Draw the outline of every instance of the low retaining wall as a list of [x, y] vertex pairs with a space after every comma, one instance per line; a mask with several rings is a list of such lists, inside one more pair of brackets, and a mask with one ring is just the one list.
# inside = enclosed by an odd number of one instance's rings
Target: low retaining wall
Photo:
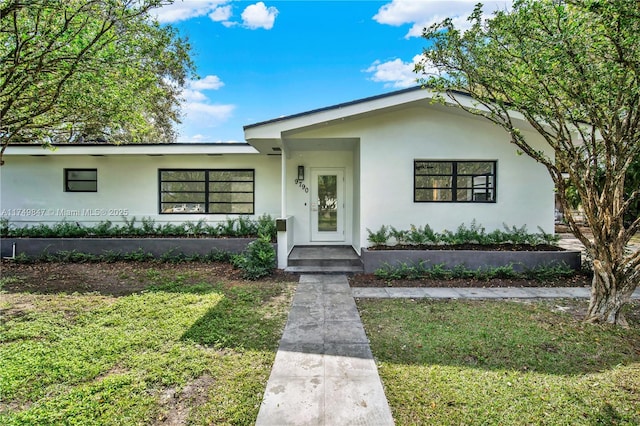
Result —
[[469, 269], [476, 269], [484, 267], [497, 267], [511, 265], [516, 272], [537, 267], [557, 265], [563, 263], [575, 270], [581, 269], [581, 252], [568, 250], [550, 251], [491, 251], [469, 250], [370, 250], [363, 248], [361, 254], [361, 258], [364, 265], [364, 273], [371, 273], [386, 264], [394, 266], [404, 263], [415, 264], [424, 261], [431, 265], [443, 264], [447, 268], [452, 268], [458, 265], [462, 265]]
[[52, 254], [63, 251], [75, 251], [88, 254], [99, 255], [109, 251], [118, 252], [123, 254], [137, 251], [141, 249], [157, 257], [169, 252], [188, 255], [198, 254], [205, 255], [216, 250], [234, 253], [240, 253], [246, 249], [247, 245], [256, 239], [250, 238], [123, 238], [1, 238], [0, 243], [0, 252], [2, 257], [11, 257], [13, 252], [13, 244], [16, 244], [16, 254], [25, 254], [29, 256], [38, 256], [46, 252]]

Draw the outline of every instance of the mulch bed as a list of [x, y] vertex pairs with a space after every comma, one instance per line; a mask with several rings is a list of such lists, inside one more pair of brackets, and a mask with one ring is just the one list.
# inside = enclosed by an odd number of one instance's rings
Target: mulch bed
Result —
[[436, 245], [404, 245], [400, 244], [391, 246], [383, 245], [372, 246], [366, 249], [370, 251], [385, 250], [461, 250], [484, 251], [564, 251], [564, 249], [558, 246], [542, 244], [538, 245], [522, 244], [513, 244], [509, 243], [501, 244], [480, 244], [466, 243], [468, 244]]
[[[118, 296], [143, 291], [148, 285], [148, 280], [144, 279], [146, 272], [151, 269], [160, 270], [170, 270], [176, 274], [200, 272], [199, 276], [207, 276], [210, 280], [223, 279], [232, 281], [239, 285], [243, 282], [241, 277], [242, 272], [227, 263], [200, 263], [196, 262], [175, 264], [153, 262], [49, 263], [19, 264], [9, 261], [2, 261], [0, 277], [15, 277], [20, 279], [6, 281], [1, 290], [9, 292], [26, 292], [50, 294], [54, 293], [93, 292]], [[372, 274], [357, 274], [349, 277], [350, 286], [355, 287], [474, 287], [478, 288], [501, 287], [573, 287], [590, 286], [592, 277], [582, 274], [578, 274], [572, 278], [553, 281], [544, 281], [517, 279], [499, 279], [485, 280], [463, 279], [437, 280], [430, 279], [400, 280], [391, 281], [379, 278]], [[300, 275], [287, 273], [277, 269], [272, 275], [263, 280], [271, 282], [297, 282]]]
[[[150, 285], [147, 275], [148, 270], [169, 271], [176, 275], [198, 273], [195, 279], [202, 281], [204, 276], [210, 283], [221, 279], [239, 286], [243, 282], [242, 271], [227, 263], [220, 262], [206, 263], [191, 262], [187, 263], [133, 262], [64, 263], [60, 262], [23, 264], [2, 260], [0, 277], [15, 277], [15, 280], [8, 280], [1, 289], [8, 292], [25, 292], [45, 294], [85, 292], [94, 292], [105, 295], [122, 296], [142, 291]], [[271, 282], [298, 282], [297, 276], [278, 270], [263, 280]]]
[[577, 274], [576, 276], [566, 279], [550, 281], [544, 281], [520, 279], [497, 279], [485, 280], [463, 279], [437, 280], [432, 279], [398, 280], [389, 280], [378, 278], [372, 274], [358, 274], [349, 278], [350, 287], [434, 287], [449, 288], [462, 287], [485, 288], [512, 287], [582, 287], [591, 285], [591, 277], [585, 274]]

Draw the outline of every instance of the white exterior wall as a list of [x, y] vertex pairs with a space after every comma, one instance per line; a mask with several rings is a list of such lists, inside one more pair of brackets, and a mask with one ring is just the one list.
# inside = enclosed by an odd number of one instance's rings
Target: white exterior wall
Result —
[[[5, 157], [6, 162], [0, 169], [0, 209], [3, 218], [9, 218], [11, 224], [22, 226], [38, 222], [53, 223], [65, 220], [78, 222], [88, 225], [107, 220], [117, 223], [122, 221], [124, 211], [129, 219], [135, 217], [138, 222], [144, 217], [150, 217], [158, 223], [174, 222], [181, 223], [188, 221], [196, 222], [203, 218], [207, 223], [224, 221], [228, 215], [159, 214], [159, 192], [158, 169], [176, 168], [193, 169], [255, 169], [255, 217], [268, 213], [274, 218], [280, 215], [280, 157], [252, 154], [212, 156], [204, 155], [169, 155], [159, 156], [137, 155], [109, 155], [100, 157], [87, 155], [61, 155], [53, 153], [45, 156], [11, 155]], [[98, 191], [94, 193], [88, 192], [64, 192], [64, 172], [65, 168], [97, 168]]]
[[[290, 156], [287, 160], [287, 215], [293, 216], [294, 245], [304, 245], [315, 244], [311, 240], [311, 190], [307, 192], [295, 182], [297, 178], [297, 167], [301, 165], [305, 166], [305, 179], [303, 183], [308, 188], [311, 180], [311, 169], [316, 168], [342, 168], [345, 172], [345, 240], [336, 244], [344, 244], [351, 245], [353, 240], [354, 194], [353, 171], [353, 153], [349, 151], [292, 151]], [[326, 244], [326, 242], [319, 242], [316, 244]]]
[[[454, 231], [462, 223], [468, 225], [474, 220], [489, 231], [503, 228], [503, 224], [520, 227], [525, 224], [529, 232], [538, 232], [538, 226], [551, 234], [554, 229], [554, 185], [545, 168], [526, 155], [518, 155], [516, 148], [502, 129], [484, 119], [472, 116], [458, 109], [429, 106], [404, 109], [354, 121], [341, 125], [301, 133], [298, 137], [355, 137], [360, 138], [359, 157], [355, 162], [360, 170], [359, 181], [359, 209], [360, 219], [359, 240], [353, 241], [356, 247], [368, 247], [368, 229], [376, 231], [383, 225], [390, 225], [400, 229], [409, 229], [411, 225], [421, 226], [428, 224], [436, 231], [447, 229]], [[497, 180], [496, 203], [415, 203], [413, 198], [414, 180], [413, 169], [415, 159], [432, 160], [497, 160]], [[524, 131], [531, 141], [536, 141], [539, 149], [549, 149], [537, 134]]]
[[[473, 219], [488, 230], [502, 229], [503, 224], [519, 226], [526, 225], [530, 232], [538, 232], [537, 226], [552, 234], [554, 228], [554, 185], [545, 168], [527, 156], [518, 154], [515, 146], [510, 144], [506, 133], [497, 126], [476, 117], [463, 117], [432, 110], [428, 115], [421, 114], [424, 110], [417, 109], [391, 114], [383, 120], [368, 121], [364, 127], [361, 138], [363, 234], [361, 239], [363, 245], [367, 245], [365, 226], [374, 231], [382, 225], [392, 225], [399, 229], [409, 229], [411, 224], [418, 226], [428, 224], [436, 231], [447, 229], [454, 231], [462, 223], [469, 225]], [[414, 171], [414, 159], [441, 160], [496, 160], [497, 186], [496, 203], [413, 203]]]

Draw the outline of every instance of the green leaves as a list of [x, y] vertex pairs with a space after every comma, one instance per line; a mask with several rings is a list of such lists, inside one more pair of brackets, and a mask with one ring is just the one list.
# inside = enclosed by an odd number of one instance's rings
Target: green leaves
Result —
[[[425, 78], [424, 82], [439, 92], [448, 94], [458, 106], [473, 114], [482, 116], [503, 128], [520, 151], [546, 167], [557, 188], [557, 196], [572, 231], [585, 246], [589, 256], [605, 264], [618, 275], [606, 278], [617, 284], [621, 292], [631, 294], [640, 274], [640, 257], [637, 252], [626, 255], [625, 246], [640, 229], [638, 210], [640, 194], [630, 169], [640, 156], [640, 2], [620, 0], [605, 1], [577, 0], [562, 2], [547, 0], [520, 0], [515, 2], [511, 11], [498, 11], [490, 19], [484, 19], [478, 7], [470, 19], [473, 25], [465, 32], [457, 31], [448, 20], [425, 29], [424, 36], [430, 44], [417, 71], [422, 72], [434, 65], [442, 75], [438, 78]], [[581, 201], [587, 223], [593, 233], [593, 238], [584, 234], [569, 210], [577, 200]], [[461, 100], [460, 92], [466, 92], [474, 101], [473, 108]], [[519, 131], [522, 121], [526, 122], [524, 131]], [[601, 294], [612, 294], [609, 289]]]
[[155, 0], [145, 0], [138, 2], [101, 0], [81, 1], [7, 0], [0, 9], [0, 106], [0, 141], [4, 150], [7, 144], [22, 142], [55, 143], [93, 141], [107, 141], [116, 143], [169, 142], [175, 138], [173, 124], [179, 121], [178, 110], [181, 88], [192, 69], [188, 43], [170, 26], [161, 26], [150, 18], [149, 11], [161, 3]]

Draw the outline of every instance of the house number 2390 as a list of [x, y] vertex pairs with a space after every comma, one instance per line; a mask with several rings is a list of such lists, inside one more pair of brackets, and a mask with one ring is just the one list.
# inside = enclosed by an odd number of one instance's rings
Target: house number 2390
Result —
[[309, 188], [301, 181], [299, 179], [295, 179], [295, 183], [306, 193], [310, 192], [309, 191]]

